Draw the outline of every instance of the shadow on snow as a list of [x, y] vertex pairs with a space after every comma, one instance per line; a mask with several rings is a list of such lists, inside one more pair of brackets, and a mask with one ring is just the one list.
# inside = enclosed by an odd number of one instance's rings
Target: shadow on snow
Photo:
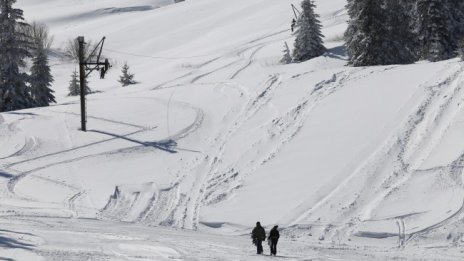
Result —
[[177, 151], [173, 149], [177, 148], [177, 143], [173, 140], [169, 140], [157, 142], [146, 142], [137, 140], [129, 137], [111, 133], [103, 131], [95, 130], [89, 130], [89, 132], [99, 133], [102, 134], [111, 136], [117, 138], [132, 142], [147, 147], [153, 147], [166, 152], [173, 153], [177, 153]]

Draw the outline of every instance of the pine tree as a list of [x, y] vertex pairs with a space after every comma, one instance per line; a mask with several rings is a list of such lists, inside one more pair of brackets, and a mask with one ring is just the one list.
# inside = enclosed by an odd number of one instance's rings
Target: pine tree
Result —
[[[377, 4], [377, 1], [367, 0], [349, 0], [347, 6], [347, 11], [350, 18], [347, 30], [346, 30], [345, 35], [346, 47], [350, 62], [354, 66], [363, 66], [379, 64], [381, 60], [377, 59], [377, 54], [380, 48], [378, 46], [381, 40], [377, 39], [379, 33], [375, 30], [380, 30], [383, 26], [381, 20], [380, 22], [372, 11], [373, 10], [380, 8], [380, 4]], [[372, 22], [372, 26], [368, 25]]]
[[436, 61], [448, 59], [454, 57], [456, 53], [458, 42], [458, 36], [454, 35], [455, 30], [457, 30], [453, 23], [457, 17], [454, 17], [450, 0], [418, 0], [417, 4], [418, 18], [418, 35], [420, 47], [420, 57], [432, 61]]
[[450, 2], [451, 18], [452, 16], [451, 27], [451, 35], [455, 37], [454, 41], [456, 41], [459, 47], [460, 43], [464, 41], [464, 1], [460, 0], [449, 0]]
[[33, 98], [35, 105], [40, 107], [45, 106], [49, 106], [49, 104], [55, 102], [54, 91], [50, 89], [51, 85], [53, 81], [53, 76], [51, 75], [50, 68], [48, 64], [48, 58], [44, 49], [40, 44], [35, 52], [37, 56], [33, 58], [33, 64], [31, 68], [30, 84], [32, 100]]
[[410, 53], [413, 53], [405, 50], [401, 38], [397, 38], [396, 35], [402, 35], [395, 31], [400, 29], [399, 25], [394, 23], [394, 19], [389, 19], [389, 15], [392, 15], [396, 10], [389, 12], [385, 8], [383, 1], [377, 0], [349, 0], [347, 7], [350, 18], [348, 29], [345, 33], [346, 47], [350, 62], [354, 66], [361, 66], [382, 65], [402, 63], [406, 63], [411, 62]]
[[458, 45], [458, 52], [459, 56], [463, 62], [464, 60], [464, 41], [462, 40], [461, 40]]
[[288, 64], [292, 62], [292, 59], [289, 48], [288, 47], [287, 43], [285, 43], [283, 52], [284, 54], [280, 62], [284, 64]]
[[386, 17], [386, 22], [388, 26], [388, 33], [385, 38], [385, 47], [383, 53], [384, 57], [384, 64], [410, 64], [417, 60], [415, 39], [417, 38], [414, 33], [414, 17], [417, 17], [415, 13], [414, 2], [407, 0], [386, 0], [384, 5]]
[[295, 61], [302, 62], [322, 55], [326, 50], [323, 44], [322, 40], [323, 36], [321, 32], [321, 24], [319, 20], [319, 15], [314, 12], [315, 4], [310, 0], [305, 0], [301, 3], [302, 9], [302, 14], [299, 18], [297, 22], [296, 38], [294, 46], [293, 59]]
[[127, 63], [125, 63], [122, 69], [122, 75], [118, 81], [122, 84], [123, 87], [134, 84], [136, 84], [136, 81], [133, 80], [134, 76], [134, 74], [131, 74], [129, 71], [129, 67]]
[[24, 68], [25, 64], [25, 58], [31, 56], [28, 50], [31, 48], [31, 42], [26, 35], [18, 29], [28, 25], [24, 22], [23, 11], [12, 7], [16, 0], [0, 0], [0, 87], [0, 111], [9, 111], [33, 107], [33, 101], [28, 91], [26, 83], [28, 80], [28, 75], [20, 71], [20, 68]]
[[75, 96], [79, 95], [80, 91], [80, 85], [78, 76], [77, 71], [76, 69], [71, 76], [71, 80], [68, 88], [69, 90], [68, 96]]
[[[75, 70], [71, 76], [71, 80], [69, 85], [68, 87], [69, 91], [68, 96], [76, 96], [80, 95], [80, 81], [79, 76], [77, 70]], [[88, 86], [88, 81], [86, 78], [85, 82], [86, 90], [86, 94], [88, 94], [92, 92]]]

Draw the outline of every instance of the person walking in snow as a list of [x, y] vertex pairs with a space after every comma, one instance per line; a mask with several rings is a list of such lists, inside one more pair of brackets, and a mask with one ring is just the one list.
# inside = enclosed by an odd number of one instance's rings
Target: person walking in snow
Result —
[[272, 255], [276, 256], [277, 250], [277, 244], [280, 237], [280, 234], [278, 230], [278, 226], [277, 225], [273, 227], [273, 228], [270, 232], [270, 234], [268, 240], [270, 247], [271, 255]]
[[253, 241], [253, 244], [255, 244], [257, 248], [257, 254], [262, 254], [263, 252], [262, 242], [266, 240], [266, 233], [264, 229], [261, 225], [260, 222], [256, 222], [256, 227], [252, 230], [251, 237]]
[[292, 19], [291, 26], [291, 31], [293, 34], [296, 24], [296, 20], [294, 19]]

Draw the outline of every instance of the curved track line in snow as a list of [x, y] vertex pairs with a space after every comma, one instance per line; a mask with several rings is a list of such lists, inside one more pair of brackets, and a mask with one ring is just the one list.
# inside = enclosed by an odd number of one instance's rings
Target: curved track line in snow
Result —
[[161, 141], [165, 141], [172, 140], [177, 141], [184, 138], [197, 130], [202, 124], [204, 120], [204, 113], [201, 109], [197, 108], [194, 109], [197, 111], [195, 119], [191, 124], [183, 129], [163, 140]]
[[190, 76], [193, 75], [193, 72], [189, 72], [185, 74], [184, 74], [181, 76], [175, 78], [171, 80], [166, 81], [157, 85], [152, 88], [152, 90], [155, 90], [164, 89], [164, 86], [168, 84], [170, 84], [177, 81], [178, 80], [180, 80]]
[[26, 137], [25, 140], [25, 142], [22, 148], [21, 148], [17, 151], [7, 156], [3, 157], [0, 158], [0, 160], [8, 159], [14, 157], [20, 156], [32, 150], [36, 145], [37, 144], [35, 138], [33, 137]]
[[[28, 170], [29, 171], [24, 171], [12, 178], [8, 181], [7, 186], [8, 190], [11, 194], [16, 195], [15, 188], [21, 180], [35, 172], [52, 167], [59, 165], [70, 163], [90, 158], [97, 156], [101, 156], [108, 155], [115, 152], [113, 151], [101, 153], [79, 157], [73, 157], [72, 159], [64, 160], [48, 164]], [[118, 139], [117, 137], [113, 138], [94, 143], [89, 144], [66, 150], [58, 152], [52, 153], [34, 158], [13, 163], [5, 166], [8, 171], [13, 170], [10, 168], [19, 164], [26, 163], [37, 160], [42, 159], [53, 156], [63, 156], [63, 153], [73, 152], [76, 150], [103, 143], [109, 141]], [[38, 176], [33, 176], [35, 177], [49, 182], [69, 188], [71, 188], [76, 191], [78, 189], [65, 183], [42, 177]], [[133, 134], [143, 132], [142, 130], [132, 133]], [[15, 173], [19, 173], [16, 170]]]
[[[74, 157], [71, 159], [58, 161], [28, 170], [21, 173], [10, 179], [7, 184], [8, 191], [12, 194], [24, 199], [24, 198], [17, 195], [15, 191], [16, 186], [25, 178], [29, 176], [33, 178], [37, 178], [68, 188], [75, 192], [71, 197], [66, 200], [68, 206], [73, 213], [77, 215], [75, 204], [76, 200], [86, 193], [82, 190], [68, 184], [39, 176], [34, 176], [33, 173], [41, 170], [60, 165], [73, 163], [80, 161], [97, 157], [110, 155], [137, 150], [143, 147], [155, 147], [164, 150], [164, 146], [163, 148], [157, 146], [152, 142], [141, 142], [128, 138], [124, 138], [127, 140], [138, 143], [138, 146], [133, 146], [95, 154], [78, 157]], [[196, 116], [191, 124], [182, 129], [158, 143], [162, 143], [168, 141], [176, 141], [181, 139], [196, 131], [201, 125], [204, 118], [204, 114], [202, 110], [194, 107], [187, 103], [175, 102], [176, 106], [179, 106], [190, 109], [196, 112]], [[106, 142], [122, 138], [122, 136], [116, 135], [111, 135], [115, 137], [69, 149], [67, 150], [52, 153], [34, 158], [12, 163], [7, 166], [11, 171], [11, 167], [15, 166], [19, 164], [25, 163], [54, 156], [61, 156], [65, 153], [73, 153], [78, 150]], [[147, 131], [145, 128], [123, 136], [128, 136]], [[63, 115], [73, 115], [68, 112]]]
[[163, 89], [165, 85], [169, 84], [188, 77], [194, 75], [195, 71], [216, 61], [222, 58], [222, 56], [221, 56], [209, 60], [200, 64], [196, 66], [196, 70], [193, 70], [187, 73], [175, 78], [171, 80], [169, 80], [157, 85], [151, 89], [154, 90]]
[[[397, 183], [392, 186], [386, 191], [386, 195], [409, 180], [410, 176], [414, 173], [428, 155], [430, 150], [425, 147], [429, 146], [428, 137], [432, 134], [424, 135], [419, 135], [420, 139], [416, 141], [411, 139], [413, 134], [418, 131], [422, 132], [421, 125], [425, 125], [424, 130], [431, 128], [427, 125], [433, 124], [443, 117], [443, 112], [449, 105], [454, 96], [445, 100], [442, 104], [440, 93], [445, 93], [449, 87], [451, 89], [461, 89], [453, 83], [460, 75], [464, 70], [461, 66], [458, 71], [453, 74], [448, 78], [436, 85], [429, 87], [430, 93], [426, 100], [419, 107], [416, 113], [412, 117], [409, 128], [404, 135], [404, 139], [400, 142], [401, 148], [398, 157], [402, 167], [401, 171], [405, 172], [404, 177], [399, 178]], [[409, 160], [405, 158], [405, 154], [410, 148], [414, 148], [414, 154], [419, 155]], [[435, 131], [432, 135], [437, 135], [441, 137], [446, 129], [446, 127], [440, 131]], [[430, 114], [435, 119], [430, 122], [425, 122]], [[437, 143], [431, 145], [433, 148]], [[439, 103], [434, 107], [435, 103]], [[447, 88], [440, 88], [446, 86]], [[412, 145], [411, 142], [415, 142]]]
[[[192, 84], [197, 82], [201, 79], [205, 77], [218, 72], [225, 69], [229, 68], [235, 64], [240, 63], [243, 59], [242, 54], [256, 47], [260, 49], [265, 46], [266, 46], [265, 42], [264, 44], [259, 44], [250, 46], [246, 46], [239, 49], [230, 53], [229, 55], [233, 55], [237, 58], [235, 60], [225, 65], [215, 68], [212, 70], [208, 72], [199, 75], [193, 78], [190, 82]], [[227, 54], [220, 58], [224, 58], [228, 56]], [[256, 54], [258, 52], [256, 51], [252, 53]], [[248, 59], [252, 60], [252, 57]]]
[[19, 197], [15, 191], [16, 186], [18, 185], [20, 181], [27, 177], [31, 177], [49, 182], [66, 188], [71, 189], [75, 191], [78, 190], [77, 188], [64, 182], [59, 181], [44, 177], [38, 176], [30, 176], [32, 173], [42, 169], [44, 169], [48, 167], [44, 167], [40, 168], [21, 173], [21, 174], [17, 175], [9, 180], [7, 184], [7, 187], [9, 191], [12, 195], [16, 195], [18, 197], [22, 199], [26, 199], [31, 200], [30, 198], [27, 198], [20, 196]]
[[235, 60], [225, 65], [208, 72], [201, 74], [193, 78], [190, 82], [192, 84], [196, 83], [197, 82], [201, 79], [205, 77], [220, 71], [230, 67], [235, 64], [239, 63], [241, 61], [239, 60]]
[[[72, 152], [81, 149], [86, 148], [104, 143], [118, 139], [118, 137], [112, 137], [114, 138], [110, 138], [95, 142], [68, 149], [51, 153], [46, 154], [32, 158], [19, 161], [11, 163], [4, 165], [8, 168], [16, 166], [24, 163], [28, 163], [34, 161], [39, 160], [50, 157], [56, 156], [60, 156], [64, 153]], [[129, 136], [141, 133], [145, 131], [146, 130], [139, 130], [123, 135], [125, 136]]]
[[[23, 120], [28, 118], [32, 116], [27, 116], [27, 115], [24, 117], [19, 119], [12, 123], [8, 124], [7, 124], [6, 128], [10, 133], [11, 134], [17, 134], [21, 133], [24, 139], [24, 143], [22, 147], [18, 150], [14, 152], [7, 156], [1, 157], [0, 160], [2, 160], [20, 156], [34, 149], [34, 148], [37, 144], [36, 139], [35, 137], [26, 135], [17, 125]], [[1, 116], [0, 120], [1, 120], [0, 124], [4, 123], [5, 122], [3, 116]]]
[[197, 177], [191, 181], [191, 184], [184, 184], [185, 182], [186, 174], [179, 178], [178, 182], [190, 187], [185, 203], [183, 203], [179, 210], [183, 212], [182, 217], [181, 227], [186, 228], [198, 228], [200, 210], [204, 196], [209, 177], [215, 170], [217, 168], [218, 160], [221, 156], [225, 148], [225, 145], [230, 137], [249, 119], [253, 117], [258, 111], [270, 101], [274, 89], [278, 86], [279, 79], [279, 75], [272, 75], [264, 84], [262, 89], [257, 92], [255, 97], [251, 99], [237, 116], [225, 133], [221, 131], [217, 136], [209, 152], [204, 154], [208, 155], [202, 160], [198, 161], [196, 167], [193, 168], [193, 173], [196, 173]]
[[[429, 85], [426, 89], [428, 93], [423, 101], [405, 124], [403, 132], [398, 136], [392, 137], [391, 141], [398, 140], [395, 142], [386, 142], [387, 148], [380, 151], [381, 155], [376, 156], [366, 162], [366, 166], [378, 166], [381, 162], [390, 160], [400, 163], [388, 179], [379, 177], [373, 178], [377, 175], [382, 175], [382, 173], [376, 174], [376, 169], [367, 169], [367, 174], [363, 174], [365, 170], [362, 167], [351, 175], [326, 197], [319, 201], [317, 205], [313, 206], [305, 213], [296, 219], [293, 223], [297, 223], [309, 216], [325, 203], [336, 197], [338, 190], [342, 189], [361, 174], [360, 179], [365, 175], [370, 179], [369, 184], [369, 188], [375, 188], [374, 190], [370, 190], [365, 187], [361, 189], [355, 205], [348, 208], [349, 214], [346, 218], [340, 213], [336, 214], [343, 219], [335, 218], [334, 222], [345, 223], [350, 223], [356, 214], [361, 209], [373, 210], [379, 205], [386, 196], [393, 192], [393, 190], [408, 181], [425, 157], [427, 157], [429, 149], [425, 149], [425, 155], [421, 148], [430, 146], [427, 135], [417, 140], [412, 140], [413, 135], [418, 135], [417, 132], [421, 133], [421, 128], [428, 129], [428, 124], [435, 124], [442, 116], [444, 111], [451, 104], [445, 99], [443, 103], [442, 96], [446, 96], [449, 91], [456, 93], [456, 88], [462, 89], [453, 83], [457, 80], [463, 69], [460, 68], [449, 77], [437, 84]], [[331, 229], [327, 231], [341, 231], [337, 234], [351, 235], [358, 225], [350, 226], [344, 228], [350, 232], [340, 232], [344, 230], [340, 228], [335, 230]], [[415, 146], [416, 155], [409, 162], [405, 157], [406, 151]], [[441, 136], [446, 127], [434, 135]], [[428, 120], [432, 114], [434, 118], [432, 121]], [[388, 158], [385, 160], [385, 150]], [[440, 138], [433, 138], [434, 142]], [[350, 222], [342, 222], [345, 220], [350, 220]], [[353, 207], [359, 210], [354, 211]], [[333, 204], [338, 204], [336, 200]], [[398, 152], [396, 148], [400, 148]]]
[[[122, 125], [136, 128], [143, 129], [152, 129], [157, 127], [150, 127], [142, 126], [135, 124], [118, 121], [110, 119], [102, 118], [103, 117], [89, 116], [88, 114], [87, 118], [93, 119], [106, 122]], [[58, 111], [48, 110], [49, 112], [66, 114], [80, 117], [81, 115], [82, 114], [71, 112], [62, 112]]]
[[259, 51], [265, 47], [265, 45], [263, 44], [254, 50], [251, 54], [249, 58], [249, 62], [244, 66], [234, 73], [230, 78], [232, 80], [236, 78], [239, 74], [245, 70], [250, 66], [252, 65], [255, 59], [255, 57]]
[[[181, 76], [171, 80], [165, 82], [153, 88], [153, 90], [162, 89], [167, 84], [173, 83], [179, 80], [187, 77], [192, 76], [202, 68], [213, 63], [230, 56], [236, 56], [237, 58], [233, 61], [209, 71], [196, 76], [192, 78], [189, 82], [190, 84], [197, 83], [201, 79], [218, 72], [227, 69], [243, 60], [242, 54], [254, 48], [260, 49], [253, 51], [250, 57], [248, 57], [249, 62], [232, 75], [231, 79], [235, 78], [244, 70], [250, 66], [253, 62], [256, 55], [258, 51], [270, 44], [287, 39], [288, 37], [271, 40], [263, 43], [256, 44], [255, 43], [273, 36], [279, 35], [290, 30], [285, 30], [279, 32], [270, 34], [256, 39], [251, 41], [244, 45], [233, 49], [229, 52], [224, 55], [210, 60], [195, 67], [195, 69]], [[249, 46], [249, 44], [253, 44]]]
[[[351, 83], [362, 79], [366, 77], [365, 75], [361, 74], [361, 76], [356, 76], [356, 74], [365, 70], [366, 69], [357, 69], [350, 72], [342, 71], [333, 75], [332, 78], [326, 80], [316, 85], [313, 91], [301, 102], [296, 111], [304, 111], [304, 113], [297, 118], [305, 119], [310, 112], [318, 103], [337, 91], [349, 82]], [[298, 213], [298, 210], [294, 210], [292, 216], [294, 217], [288, 217], [284, 218], [285, 220], [289, 219], [294, 221], [287, 221], [291, 224], [296, 224], [302, 219], [306, 216], [306, 214], [302, 214], [308, 210], [301, 210], [304, 212], [300, 215], [294, 213]], [[294, 133], [290, 135], [282, 145], [289, 141], [296, 135], [301, 128], [302, 124], [301, 120], [297, 120], [297, 122], [300, 122]], [[392, 69], [396, 67], [390, 67], [392, 68], [380, 69], [380, 71], [384, 71]], [[276, 119], [276, 123], [280, 123], [281, 119]], [[277, 147], [275, 154], [279, 149]], [[297, 113], [298, 116], [300, 113]]]
[[295, 137], [296, 137], [304, 125], [308, 116], [315, 107], [322, 101], [344, 87], [347, 82], [351, 82], [363, 79], [355, 75], [364, 69], [355, 69], [349, 72], [343, 71], [335, 73], [329, 78], [315, 85], [314, 89], [310, 90], [305, 97], [302, 98], [296, 107], [280, 116], [278, 116], [271, 122], [264, 126], [268, 130], [270, 137], [266, 136], [254, 143], [251, 150], [256, 150], [255, 146], [260, 146], [260, 144], [269, 144], [270, 141], [277, 143], [270, 149], [260, 150], [262, 157], [256, 159], [240, 158], [236, 161], [244, 162], [249, 161], [246, 166], [239, 169], [234, 168], [234, 163], [221, 169], [216, 170], [216, 174], [208, 182], [204, 199], [207, 204], [215, 204], [226, 199], [235, 191], [240, 188], [245, 179], [259, 168], [276, 157], [280, 150]]
[[[173, 134], [169, 133], [167, 137], [156, 142], [165, 143], [171, 141], [177, 141], [182, 139], [194, 132], [202, 125], [205, 115], [204, 111], [200, 108], [198, 108], [191, 104], [186, 102], [182, 102], [173, 100], [174, 95], [175, 93], [175, 89], [171, 94], [166, 104], [168, 107], [168, 111], [171, 104], [186, 109], [190, 110], [195, 112], [195, 119], [190, 124]], [[162, 101], [162, 99], [150, 97], [130, 97], [128, 98]], [[167, 125], [169, 129], [169, 115]], [[174, 87], [176, 88], [184, 85], [176, 86]]]
[[[151, 203], [149, 203], [150, 207], [145, 209], [139, 216], [138, 222], [146, 222], [152, 224], [156, 219], [159, 225], [159, 221], [164, 224], [171, 224], [174, 222], [173, 217], [174, 213], [178, 208], [180, 203], [183, 199], [183, 197], [178, 197], [170, 199], [168, 205], [164, 205], [162, 208], [164, 212], [162, 213], [152, 213], [152, 209], [157, 209], [161, 206], [158, 206], [159, 195], [152, 196]], [[187, 102], [174, 102], [176, 106], [187, 108], [196, 112], [195, 118], [190, 125], [189, 125], [175, 133], [160, 141], [160, 143], [173, 141], [175, 142], [180, 140], [197, 131], [198, 128], [200, 128], [204, 120], [204, 112], [199, 108], [197, 108]], [[103, 215], [108, 212], [108, 213], [122, 211], [130, 211], [128, 210], [117, 210], [119, 204], [114, 202], [110, 205], [114, 206], [106, 210], [106, 206], [102, 211]], [[177, 195], [177, 185], [174, 185], [167, 193], [175, 192]], [[157, 218], [152, 218], [155, 214], [159, 216], [165, 216], [165, 219], [160, 220]], [[163, 189], [160, 193], [160, 195], [163, 195]], [[136, 200], [132, 203], [135, 204]], [[123, 206], [124, 204], [120, 205]]]

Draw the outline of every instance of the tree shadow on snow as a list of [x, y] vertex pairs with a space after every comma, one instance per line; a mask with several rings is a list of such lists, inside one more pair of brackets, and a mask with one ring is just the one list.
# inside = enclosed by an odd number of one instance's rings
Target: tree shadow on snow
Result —
[[[4, 178], [9, 179], [13, 177], [13, 175], [11, 174], [0, 171], [0, 178]], [[2, 231], [1, 229], [0, 231]]]
[[344, 45], [340, 46], [338, 46], [327, 50], [325, 54], [324, 55], [331, 58], [347, 61], [348, 60], [346, 50]]
[[0, 229], [0, 232], [11, 233], [30, 236], [36, 236], [33, 234], [25, 232], [21, 232], [15, 231], [4, 229]]
[[[34, 245], [26, 243], [10, 238], [0, 235], [0, 250], [1, 248], [12, 249], [16, 249], [33, 250]], [[7, 260], [9, 259], [4, 259]]]
[[39, 116], [39, 115], [34, 113], [28, 112], [6, 112], [5, 114], [17, 115], [28, 116]]
[[179, 152], [174, 149], [177, 147], [177, 143], [173, 140], [169, 140], [156, 142], [147, 142], [141, 141], [131, 138], [124, 136], [103, 131], [95, 130], [89, 130], [89, 132], [99, 133], [102, 134], [111, 136], [117, 138], [132, 142], [147, 147], [151, 147], [170, 153], [174, 153], [172, 154]]
[[[46, 154], [32, 158], [16, 162], [9, 164], [5, 165], [8, 167], [12, 167], [16, 165], [41, 159], [57, 155], [64, 153], [66, 153], [93, 146], [101, 144], [112, 141], [118, 138], [120, 138], [119, 137], [114, 137], [107, 139], [95, 142], [94, 142], [79, 146], [68, 149], [55, 152]], [[125, 136], [133, 135], [138, 133], [143, 132], [143, 130], [139, 130], [126, 134]]]

